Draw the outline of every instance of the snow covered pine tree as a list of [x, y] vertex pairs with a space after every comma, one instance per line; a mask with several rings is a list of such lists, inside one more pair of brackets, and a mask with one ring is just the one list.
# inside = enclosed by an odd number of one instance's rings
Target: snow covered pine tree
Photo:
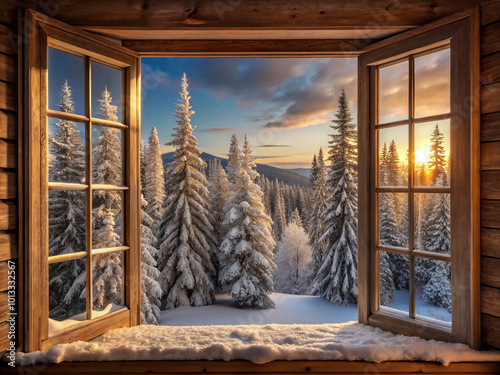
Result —
[[153, 127], [149, 139], [147, 148], [145, 154], [145, 173], [144, 198], [148, 204], [145, 208], [146, 213], [154, 220], [154, 226], [150, 228], [157, 237], [158, 234], [158, 223], [161, 219], [162, 210], [162, 206], [165, 199], [165, 187], [164, 170], [157, 130], [155, 127]]
[[276, 267], [273, 260], [273, 252], [275, 245], [271, 232], [272, 219], [264, 212], [261, 189], [255, 182], [259, 174], [254, 170], [255, 166], [254, 159], [246, 135], [245, 142], [238, 169], [233, 172], [234, 179], [233, 188], [234, 193], [227, 203], [225, 211], [227, 212], [223, 224], [228, 230], [218, 253], [220, 268], [219, 279], [220, 285], [231, 285], [231, 297], [240, 307], [265, 308], [274, 308], [274, 303], [270, 297], [273, 290], [273, 282], [272, 275]]
[[321, 296], [332, 303], [341, 305], [357, 303], [358, 290], [357, 285], [357, 152], [356, 128], [348, 106], [347, 94], [342, 90], [338, 103], [338, 107], [332, 127], [336, 134], [332, 134], [329, 143], [329, 158], [331, 166], [326, 183], [327, 194], [326, 207], [321, 216], [324, 221], [324, 232], [319, 241], [325, 243], [325, 251], [322, 262], [313, 284], [313, 294]]
[[[85, 211], [85, 195], [78, 191], [65, 190], [61, 191], [50, 191], [49, 196], [49, 255], [51, 256], [81, 251], [85, 248]], [[85, 151], [80, 139], [81, 135], [74, 122], [67, 120], [60, 120], [55, 124], [56, 130], [49, 140], [50, 154], [50, 181], [74, 183], [83, 183], [85, 174]], [[49, 265], [49, 314], [52, 319], [62, 320], [85, 311], [85, 298], [80, 298], [84, 285], [74, 285], [76, 281], [81, 275], [85, 275], [85, 262], [82, 258], [74, 261], [60, 262]], [[74, 113], [74, 107], [71, 88], [66, 81], [62, 86], [59, 108], [61, 112]]]
[[188, 84], [184, 73], [181, 85], [181, 103], [176, 103], [177, 110], [173, 113], [178, 118], [173, 140], [167, 144], [176, 148], [173, 162], [167, 168], [167, 194], [162, 217], [160, 249], [158, 263], [158, 268], [161, 273], [160, 278], [160, 284], [165, 297], [167, 309], [188, 305], [195, 306], [201, 306], [213, 303], [215, 299], [214, 290], [214, 284], [215, 272], [214, 261], [216, 242], [207, 187], [208, 183], [202, 171], [206, 168], [206, 163], [198, 156], [202, 153], [197, 147], [197, 141], [193, 133], [194, 128], [190, 122], [190, 116], [194, 114], [189, 103]]

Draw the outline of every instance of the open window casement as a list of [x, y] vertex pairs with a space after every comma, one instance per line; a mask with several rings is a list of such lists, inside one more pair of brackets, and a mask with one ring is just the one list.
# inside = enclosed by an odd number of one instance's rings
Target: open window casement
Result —
[[[359, 197], [358, 250], [359, 318], [360, 322], [398, 333], [419, 336], [424, 338], [464, 343], [479, 348], [479, 288], [478, 277], [479, 255], [478, 236], [479, 182], [478, 53], [478, 24], [476, 12], [469, 12], [416, 29], [385, 40], [368, 47], [358, 60]], [[424, 288], [422, 278], [449, 277], [451, 270], [451, 290], [436, 282], [440, 294], [450, 293], [451, 307], [451, 321], [436, 319], [424, 312], [419, 304]], [[421, 240], [424, 233], [423, 222], [441, 207], [440, 201], [449, 211], [448, 223], [439, 223], [441, 229], [449, 232], [451, 245], [449, 250]], [[390, 182], [384, 176], [382, 154], [392, 139], [402, 139], [401, 133], [405, 141], [399, 152], [399, 160], [406, 159], [402, 180]], [[449, 159], [442, 164], [446, 178], [437, 178], [437, 171], [424, 156], [433, 155], [433, 149], [422, 152], [419, 148], [424, 143], [432, 143], [431, 132], [437, 130], [449, 139]], [[403, 289], [408, 293], [407, 302], [394, 306], [385, 299], [385, 269], [391, 265], [406, 277], [407, 285], [389, 287]], [[445, 80], [441, 92], [428, 92], [422, 79], [426, 69], [437, 63], [449, 64], [449, 77], [432, 77], [433, 80]], [[402, 216], [407, 233], [404, 239], [391, 242], [381, 222], [390, 215]], [[392, 212], [387, 199], [399, 200], [405, 213]], [[424, 173], [419, 168], [431, 168], [426, 175], [435, 177], [423, 179]], [[432, 269], [441, 270], [441, 274], [431, 273]]]
[[[114, 328], [140, 324], [140, 276], [139, 119], [140, 61], [137, 53], [104, 39], [29, 10], [26, 14], [24, 55], [25, 73], [24, 81], [25, 113], [25, 228], [24, 278], [25, 308], [24, 346], [26, 351], [43, 350], [58, 343], [80, 340], [88, 340]], [[92, 161], [94, 143], [98, 141], [98, 135], [106, 132], [121, 144], [122, 154], [115, 157], [121, 165], [119, 177], [108, 179]], [[111, 259], [114, 267], [121, 275], [121, 285], [113, 284], [121, 297], [106, 306], [93, 295], [100, 292], [103, 271], [99, 269], [102, 259]], [[49, 229], [49, 220], [58, 220], [52, 209], [66, 210], [64, 214], [72, 216], [72, 231], [82, 240], [69, 246]], [[78, 74], [67, 78], [66, 88], [57, 90], [61, 98], [50, 98], [49, 86], [53, 84], [52, 76], [62, 69], [74, 68], [78, 65]], [[96, 209], [93, 205], [101, 195], [105, 199], [112, 196], [117, 206], [95, 214]], [[99, 217], [109, 228], [107, 235], [115, 242], [106, 242], [95, 233], [95, 220]], [[114, 76], [114, 92], [103, 94], [91, 88]], [[70, 172], [65, 176], [52, 174], [51, 165], [58, 162], [66, 163]], [[73, 144], [73, 161], [50, 153]], [[63, 273], [72, 275], [80, 287], [68, 293], [68, 286], [64, 285]], [[49, 196], [55, 196], [60, 207], [53, 208], [49, 203]], [[56, 64], [54, 56], [64, 56], [66, 64]], [[97, 108], [101, 103], [109, 110], [107, 114]], [[58, 296], [57, 302], [48, 298], [51, 293]], [[71, 311], [64, 313], [64, 306], [71, 306]], [[67, 299], [71, 294], [78, 305]], [[70, 86], [78, 80], [80, 85]]]

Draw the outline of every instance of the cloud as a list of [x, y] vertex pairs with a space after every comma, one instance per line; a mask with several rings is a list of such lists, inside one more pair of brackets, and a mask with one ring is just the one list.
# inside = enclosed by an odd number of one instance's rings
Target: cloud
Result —
[[213, 132], [217, 133], [224, 132], [230, 132], [240, 130], [236, 128], [209, 128], [207, 129], [200, 129], [196, 131], [199, 132]]
[[271, 144], [268, 144], [264, 145], [259, 145], [255, 147], [268, 148], [278, 148], [289, 147], [293, 147], [290, 145], [281, 145]]
[[264, 159], [281, 158], [286, 158], [291, 157], [296, 155], [273, 155], [271, 156], [256, 156], [258, 160], [259, 159]]

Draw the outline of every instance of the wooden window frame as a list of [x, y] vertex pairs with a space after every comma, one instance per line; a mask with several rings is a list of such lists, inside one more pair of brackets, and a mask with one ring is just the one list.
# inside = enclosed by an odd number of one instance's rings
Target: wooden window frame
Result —
[[[138, 54], [98, 36], [82, 31], [31, 10], [26, 12], [24, 57], [25, 77], [24, 95], [25, 101], [24, 113], [25, 119], [24, 143], [25, 199], [24, 226], [25, 245], [22, 268], [24, 275], [25, 311], [24, 346], [26, 351], [45, 350], [56, 344], [78, 340], [88, 340], [114, 328], [136, 325], [140, 323], [140, 241], [139, 152], [140, 118], [139, 100], [140, 96], [140, 62]], [[59, 331], [49, 336], [48, 265], [55, 262], [77, 259], [86, 258], [86, 320]], [[86, 192], [86, 248], [79, 252], [49, 257], [48, 246], [48, 190], [78, 190]], [[82, 184], [48, 182], [48, 118], [65, 119], [85, 123], [86, 142], [85, 147], [86, 181]], [[85, 65], [85, 115], [70, 114], [48, 109], [48, 78], [47, 59], [49, 46], [84, 57]], [[92, 255], [122, 251], [122, 266], [124, 270], [124, 302], [127, 307], [93, 319], [92, 276]], [[90, 102], [90, 60], [123, 69], [123, 123], [108, 121], [92, 117]], [[122, 181], [125, 185], [92, 185], [92, 152], [91, 147], [92, 125], [102, 125], [122, 129], [123, 170]], [[123, 238], [125, 246], [92, 250], [92, 191], [114, 190], [123, 192], [122, 213], [124, 217]]]
[[[480, 282], [479, 278], [480, 250], [480, 225], [479, 214], [480, 204], [479, 147], [480, 143], [479, 102], [479, 15], [477, 9], [449, 19], [441, 20], [372, 45], [358, 58], [358, 124], [359, 170], [358, 273], [359, 296], [358, 305], [360, 322], [394, 332], [431, 339], [465, 343], [474, 348], [480, 348]], [[451, 191], [451, 205], [453, 212], [451, 219], [452, 236], [452, 322], [451, 329], [432, 320], [414, 319], [389, 309], [379, 309], [378, 302], [379, 289], [378, 252], [377, 233], [376, 177], [378, 155], [375, 126], [378, 122], [377, 103], [377, 66], [446, 45], [451, 47], [451, 95], [450, 102], [452, 175], [450, 188], [440, 189], [444, 192]], [[413, 190], [403, 187], [413, 200], [413, 193], [427, 188]], [[415, 89], [410, 85], [410, 99]], [[410, 252], [420, 256], [415, 250], [410, 248]]]

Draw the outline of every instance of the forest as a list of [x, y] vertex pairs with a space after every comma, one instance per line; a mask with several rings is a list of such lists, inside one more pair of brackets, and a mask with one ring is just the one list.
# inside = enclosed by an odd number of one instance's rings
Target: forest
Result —
[[[180, 100], [174, 113], [177, 123], [168, 145], [175, 148], [173, 160], [164, 167], [157, 130], [154, 126], [147, 142], [141, 142], [141, 243], [142, 299], [141, 314], [143, 323], [158, 324], [160, 309], [172, 309], [182, 306], [205, 306], [214, 303], [216, 294], [229, 293], [236, 306], [257, 309], [273, 308], [272, 292], [321, 296], [336, 306], [357, 304], [357, 132], [345, 90], [340, 91], [337, 111], [332, 121], [327, 150], [319, 149], [311, 163], [310, 179], [312, 187], [286, 184], [278, 179], [272, 180], [257, 172], [252, 146], [247, 136], [240, 140], [233, 134], [230, 142], [226, 167], [217, 159], [205, 162], [197, 145], [196, 130], [190, 119], [194, 112], [190, 104], [187, 78], [184, 74], [181, 85]], [[85, 247], [85, 191], [49, 191], [49, 256], [82, 251]], [[49, 123], [49, 181], [80, 183], [85, 182], [85, 133], [82, 125], [68, 120]], [[414, 195], [414, 249], [450, 255], [450, 201], [447, 193], [423, 194]], [[85, 311], [85, 259], [49, 264], [50, 319], [63, 320]], [[123, 245], [122, 220], [122, 192], [117, 190], [95, 190], [92, 194], [92, 249], [117, 247]], [[92, 142], [92, 184], [123, 185], [121, 129], [93, 125]], [[451, 311], [451, 271], [449, 262], [416, 257], [415, 268], [417, 296], [422, 304]], [[378, 193], [380, 245], [409, 248], [408, 193]], [[111, 303], [123, 304], [123, 266], [120, 251], [93, 257], [93, 309], [102, 310]], [[410, 258], [397, 252], [379, 251], [380, 273], [380, 305], [403, 309], [397, 302], [397, 296], [409, 290]], [[415, 161], [415, 184], [421, 186], [448, 186], [450, 173], [449, 150], [445, 150], [443, 133], [436, 124], [424, 157]], [[395, 140], [379, 148], [379, 186], [408, 186], [408, 150], [402, 159]], [[99, 99], [99, 117], [117, 122], [117, 108], [107, 87]], [[74, 112], [71, 87], [66, 81], [60, 92], [59, 111]]]

